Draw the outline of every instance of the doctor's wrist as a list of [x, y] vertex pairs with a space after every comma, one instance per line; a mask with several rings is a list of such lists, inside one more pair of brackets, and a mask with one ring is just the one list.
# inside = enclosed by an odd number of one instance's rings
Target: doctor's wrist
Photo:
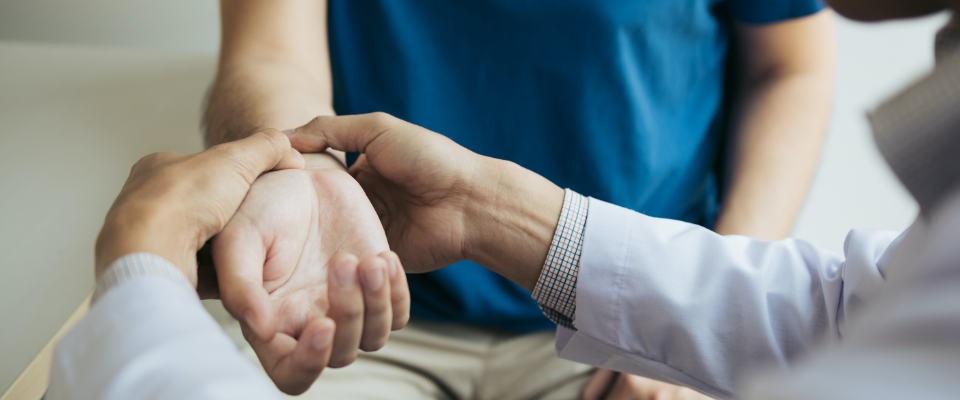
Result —
[[197, 283], [196, 258], [196, 250], [193, 245], [197, 240], [191, 229], [179, 223], [180, 219], [170, 215], [170, 210], [147, 204], [125, 205], [110, 211], [98, 236], [95, 248], [95, 278], [99, 279], [107, 268], [116, 261], [128, 255], [138, 253], [147, 253], [157, 255], [170, 262], [183, 273], [187, 280], [196, 288]]
[[551, 242], [558, 223], [564, 200], [564, 190], [543, 177], [512, 162], [486, 158], [479, 174], [483, 178], [475, 179], [470, 203], [465, 209], [465, 228], [464, 253], [465, 257], [507, 278], [532, 292], [540, 275]]

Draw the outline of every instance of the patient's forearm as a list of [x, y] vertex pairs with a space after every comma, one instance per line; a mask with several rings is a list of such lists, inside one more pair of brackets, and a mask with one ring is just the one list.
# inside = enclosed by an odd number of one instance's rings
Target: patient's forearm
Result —
[[779, 240], [787, 235], [800, 208], [816, 167], [830, 112], [834, 65], [833, 15], [826, 10], [810, 16], [772, 25], [737, 25], [738, 38], [743, 49], [741, 62], [744, 66], [731, 128], [733, 133], [728, 163], [728, 172], [723, 209], [714, 226], [717, 233], [745, 235], [767, 240]]
[[[318, 115], [334, 115], [328, 88], [324, 87], [323, 79], [299, 69], [290, 63], [267, 61], [250, 61], [223, 67], [212, 88], [204, 120], [208, 144], [213, 145], [243, 138], [263, 128], [287, 129], [301, 125]], [[343, 165], [343, 152], [327, 150], [332, 157], [314, 157], [309, 166], [318, 167]]]
[[829, 85], [819, 76], [793, 76], [756, 89], [751, 102], [744, 105], [743, 115], [731, 155], [729, 182], [723, 208], [714, 228], [719, 233], [745, 235], [766, 240], [779, 240], [787, 235], [800, 208], [816, 167], [829, 113]]
[[[327, 46], [326, 1], [262, 0], [258, 1], [221, 1], [221, 43], [217, 78], [211, 89], [204, 121], [208, 145], [214, 145], [243, 138], [263, 128], [288, 129], [302, 125], [317, 115], [332, 115], [332, 84]], [[334, 160], [330, 159], [331, 166], [336, 166]]]

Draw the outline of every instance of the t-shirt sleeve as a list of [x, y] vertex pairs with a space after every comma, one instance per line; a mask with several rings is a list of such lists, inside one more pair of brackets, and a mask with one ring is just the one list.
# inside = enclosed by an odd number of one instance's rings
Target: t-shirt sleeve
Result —
[[825, 7], [823, 0], [728, 0], [729, 8], [734, 19], [741, 22], [752, 24], [762, 24], [780, 22], [786, 20], [807, 16], [820, 11]]

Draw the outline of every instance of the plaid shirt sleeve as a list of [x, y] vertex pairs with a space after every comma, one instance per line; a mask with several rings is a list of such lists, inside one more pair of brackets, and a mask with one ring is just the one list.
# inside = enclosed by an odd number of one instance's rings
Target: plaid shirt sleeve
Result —
[[167, 260], [160, 256], [148, 253], [134, 253], [122, 257], [111, 264], [100, 277], [98, 281], [90, 304], [94, 303], [111, 289], [116, 287], [127, 281], [140, 277], [149, 276], [157, 276], [167, 278], [184, 285], [193, 292], [197, 291], [180, 270]]
[[559, 325], [571, 329], [575, 329], [576, 287], [579, 270], [579, 264], [588, 209], [588, 198], [566, 188], [560, 220], [551, 243], [542, 272], [531, 296], [536, 300], [545, 316]]

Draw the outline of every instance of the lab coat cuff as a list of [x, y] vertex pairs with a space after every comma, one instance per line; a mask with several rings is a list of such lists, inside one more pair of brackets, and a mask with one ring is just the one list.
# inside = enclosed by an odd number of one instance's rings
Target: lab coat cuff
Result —
[[579, 270], [576, 303], [576, 325], [578, 329], [586, 329], [598, 339], [608, 343], [619, 343], [620, 319], [623, 313], [620, 309], [621, 303], [620, 299], [624, 275], [625, 264], [636, 213], [631, 211], [590, 197]]
[[142, 277], [153, 276], [167, 279], [189, 290], [196, 295], [196, 289], [176, 266], [161, 256], [149, 253], [134, 253], [123, 256], [112, 263], [100, 276], [90, 304], [94, 304], [109, 291], [129, 281]]

